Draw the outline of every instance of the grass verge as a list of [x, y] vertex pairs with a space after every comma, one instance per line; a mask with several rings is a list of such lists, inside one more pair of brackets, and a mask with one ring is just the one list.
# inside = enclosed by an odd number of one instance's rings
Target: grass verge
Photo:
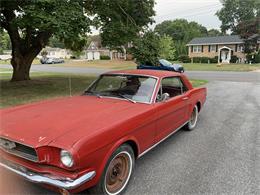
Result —
[[219, 66], [216, 65], [218, 64], [209, 64], [191, 63], [179, 63], [183, 65], [186, 71], [188, 70], [189, 71], [251, 71], [255, 70], [260, 69], [260, 64], [226, 64]]
[[[10, 82], [11, 74], [9, 73], [0, 73], [0, 96], [1, 94], [0, 103], [1, 108], [24, 104], [57, 97], [68, 96], [70, 95], [69, 78], [71, 79], [71, 95], [77, 95], [81, 94], [96, 77], [96, 75], [74, 75], [51, 73], [45, 73], [33, 72], [31, 75], [31, 81]], [[203, 80], [191, 80], [194, 87], [198, 87], [207, 83], [207, 81]]]
[[135, 69], [137, 65], [133, 61], [115, 60], [96, 60], [92, 61], [80, 60], [65, 60], [67, 61], [63, 64], [55, 64], [54, 66], [73, 67], [82, 67], [91, 68], [110, 69]]

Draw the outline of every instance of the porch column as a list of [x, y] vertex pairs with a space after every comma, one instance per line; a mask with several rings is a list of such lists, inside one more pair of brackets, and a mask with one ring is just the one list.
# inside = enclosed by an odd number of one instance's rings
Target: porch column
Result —
[[219, 49], [218, 52], [218, 65], [220, 63], [220, 59], [221, 49]]

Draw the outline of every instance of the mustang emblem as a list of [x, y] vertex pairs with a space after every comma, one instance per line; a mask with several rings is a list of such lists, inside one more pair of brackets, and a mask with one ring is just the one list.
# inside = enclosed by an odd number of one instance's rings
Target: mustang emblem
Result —
[[10, 141], [5, 139], [0, 138], [0, 147], [2, 147], [2, 148], [10, 150], [16, 147], [16, 146], [15, 142]]

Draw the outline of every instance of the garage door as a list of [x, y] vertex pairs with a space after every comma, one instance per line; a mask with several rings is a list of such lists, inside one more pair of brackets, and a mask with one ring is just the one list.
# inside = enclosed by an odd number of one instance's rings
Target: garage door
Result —
[[92, 52], [88, 52], [87, 55], [87, 59], [89, 60], [93, 60], [93, 53]]
[[100, 53], [98, 52], [94, 52], [94, 60], [100, 60]]

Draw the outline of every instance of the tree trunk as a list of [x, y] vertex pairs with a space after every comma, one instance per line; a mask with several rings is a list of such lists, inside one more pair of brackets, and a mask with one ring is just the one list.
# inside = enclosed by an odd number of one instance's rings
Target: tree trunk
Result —
[[19, 59], [19, 60], [18, 64], [17, 62], [12, 62], [14, 61], [12, 58], [11, 63], [13, 67], [13, 73], [11, 81], [17, 81], [30, 80], [30, 74], [29, 76], [31, 64], [27, 62], [27, 61], [23, 59]]
[[30, 80], [30, 70], [33, 59], [37, 56], [32, 55], [28, 55], [24, 56], [21, 55], [16, 53], [17, 52], [13, 52], [11, 62], [12, 67], [13, 65], [13, 73], [11, 81], [17, 81]]
[[17, 49], [13, 48], [12, 53], [11, 66], [12, 64], [13, 69], [13, 73], [11, 81], [19, 81], [30, 80], [30, 71], [31, 65], [34, 59], [38, 54], [41, 51], [42, 47], [40, 46], [36, 47], [33, 47], [28, 50], [26, 51], [28, 52], [23, 52], [23, 56], [19, 49], [15, 50]]

